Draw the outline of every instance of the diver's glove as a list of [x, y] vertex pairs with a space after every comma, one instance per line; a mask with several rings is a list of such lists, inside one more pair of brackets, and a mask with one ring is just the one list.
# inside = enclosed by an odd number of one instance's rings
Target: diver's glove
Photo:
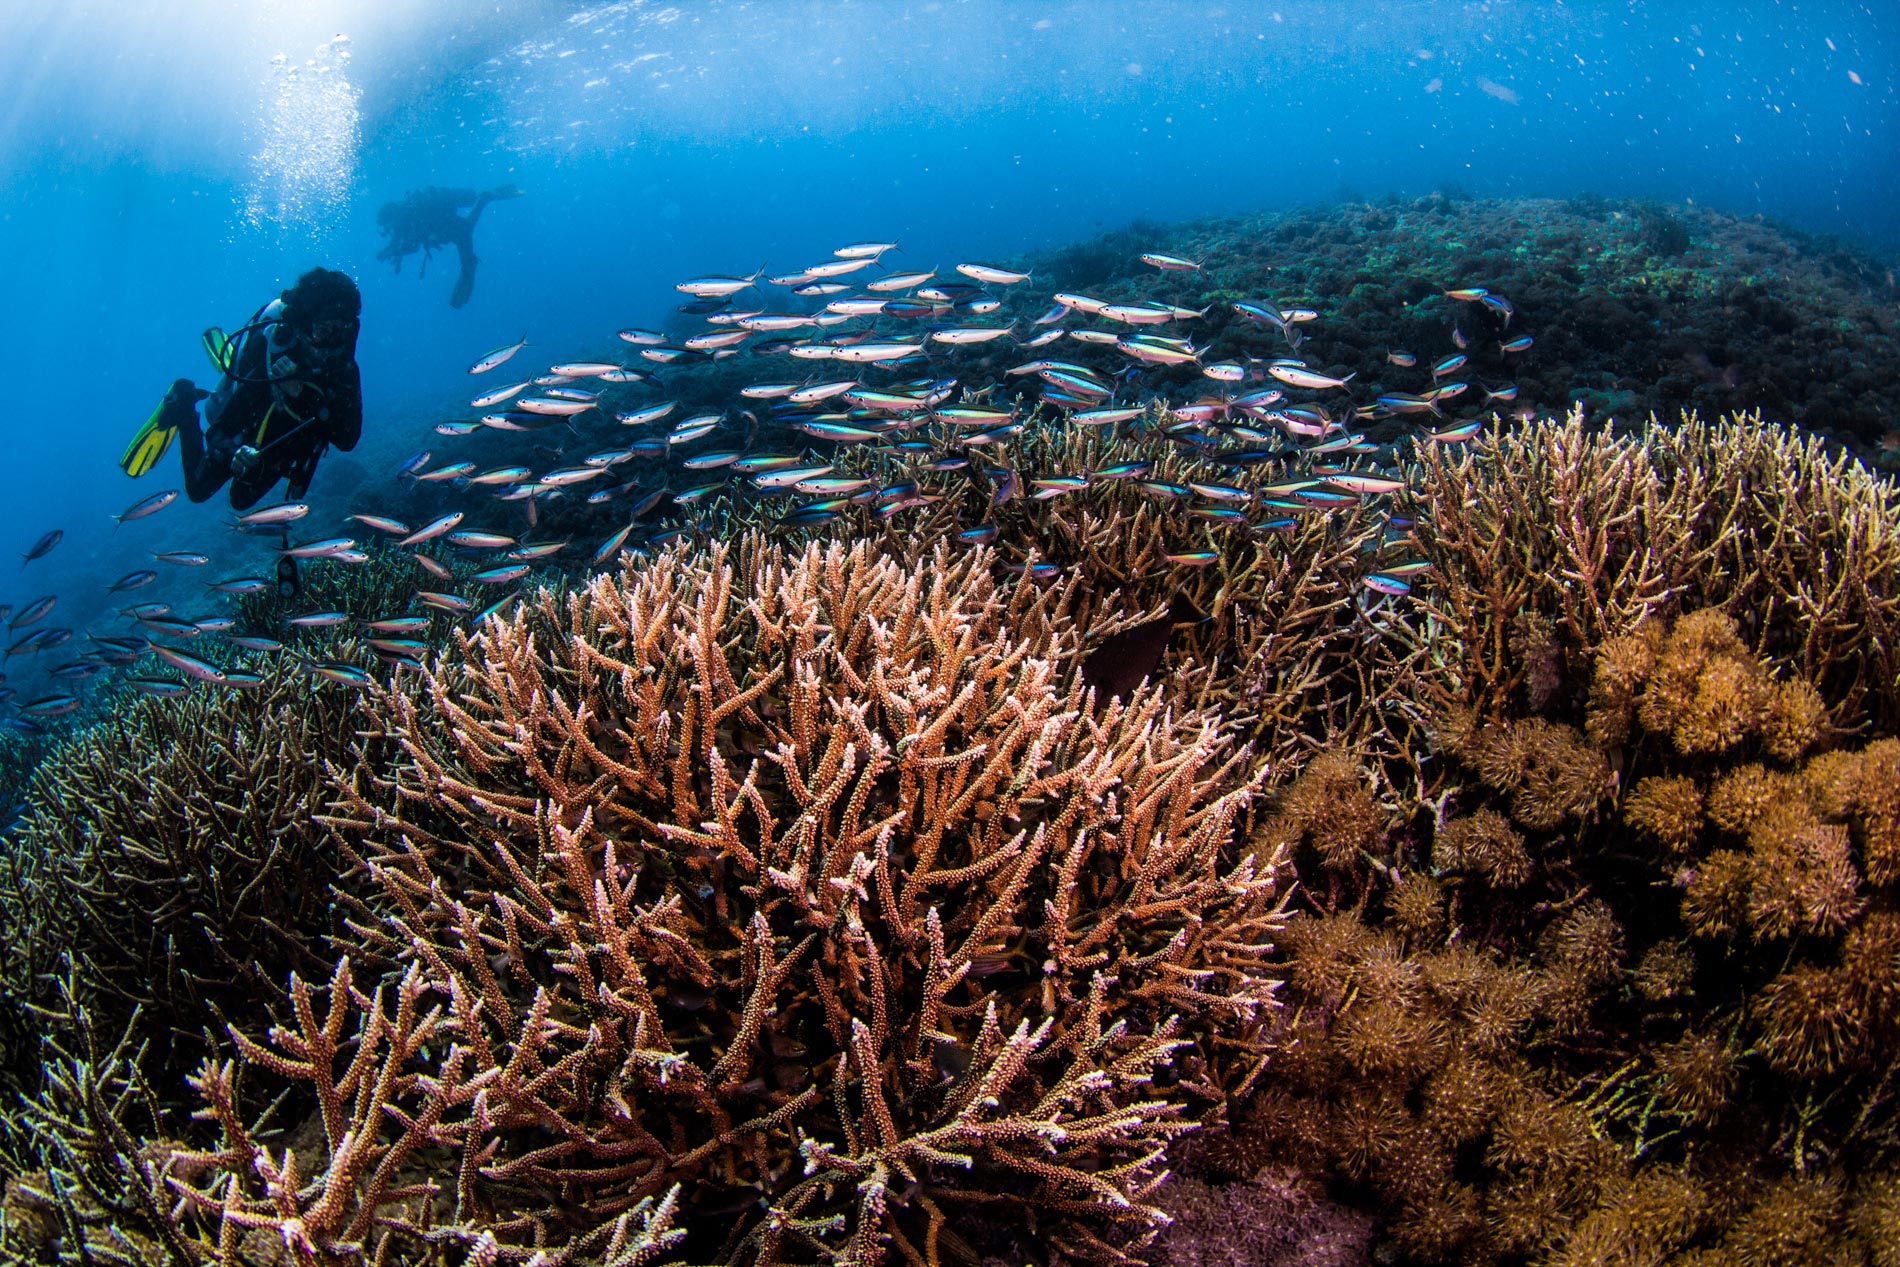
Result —
[[165, 398], [167, 404], [179, 405], [189, 408], [208, 397], [210, 393], [197, 387], [190, 379], [180, 378], [174, 381]]

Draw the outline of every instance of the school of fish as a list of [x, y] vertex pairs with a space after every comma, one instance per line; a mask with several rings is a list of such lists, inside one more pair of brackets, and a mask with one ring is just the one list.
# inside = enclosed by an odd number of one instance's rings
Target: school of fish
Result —
[[[539, 374], [480, 390], [468, 400], [473, 416], [434, 425], [444, 442], [479, 434], [556, 430], [594, 452], [568, 463], [565, 448], [534, 444], [530, 456], [555, 463], [444, 461], [423, 449], [398, 467], [391, 502], [424, 485], [456, 489], [462, 505], [417, 524], [401, 505], [347, 515], [333, 535], [290, 539], [312, 513], [308, 501], [272, 504], [235, 517], [235, 531], [277, 534], [279, 557], [317, 566], [353, 566], [400, 551], [419, 572], [411, 608], [360, 622], [337, 610], [293, 613], [276, 629], [241, 628], [235, 615], [182, 616], [161, 602], [121, 608], [122, 628], [85, 631], [86, 651], [44, 671], [50, 688], [22, 701], [0, 684], [1, 723], [31, 733], [82, 708], [81, 685], [113, 669], [131, 689], [153, 695], [258, 685], [268, 656], [293, 655], [314, 678], [354, 688], [377, 681], [368, 659], [417, 668], [434, 620], [479, 619], [510, 604], [538, 568], [604, 568], [627, 550], [652, 548], [717, 529], [717, 507], [742, 497], [782, 503], [772, 523], [792, 531], [859, 514], [881, 521], [959, 494], [990, 512], [957, 535], [971, 545], [998, 539], [994, 511], [1019, 496], [1051, 502], [1105, 481], [1127, 481], [1215, 528], [1269, 535], [1312, 515], [1402, 490], [1407, 446], [1462, 443], [1481, 433], [1494, 404], [1516, 399], [1514, 384], [1472, 388], [1474, 354], [1500, 367], [1533, 347], [1508, 298], [1477, 285], [1443, 290], [1453, 309], [1480, 309], [1496, 355], [1451, 322], [1453, 351], [1424, 365], [1412, 351], [1390, 349], [1381, 370], [1409, 375], [1408, 389], [1362, 387], [1358, 370], [1338, 376], [1300, 356], [1322, 314], [1265, 300], [1234, 303], [1218, 334], [1202, 334], [1216, 308], [1065, 292], [1033, 293], [1031, 273], [977, 262], [939, 269], [881, 271], [896, 242], [862, 242], [794, 273], [696, 277], [676, 284], [692, 333], [618, 329], [618, 358], [554, 361]], [[1013, 455], [1022, 436], [1055, 428], [1099, 428], [1182, 449], [1228, 476], [1180, 483], [1151, 478], [1152, 460], [1065, 471], [1031, 471]], [[11, 638], [3, 657], [37, 659], [74, 639], [73, 629], [40, 624], [59, 604], [53, 593], [0, 609]], [[729, 401], [685, 409], [692, 367], [748, 356], [759, 368]], [[1403, 597], [1428, 565], [1405, 559], [1363, 577], [1369, 603]], [[605, 526], [592, 549], [566, 538], [525, 540], [558, 509], [561, 520]], [[241, 575], [207, 582], [207, 595], [229, 598], [272, 591], [276, 579]], [[1151, 252], [1138, 258], [1162, 277], [1199, 275], [1204, 262]], [[490, 375], [528, 348], [527, 336], [476, 358], [467, 374]], [[114, 517], [121, 525], [159, 514], [179, 496], [175, 488], [142, 499]], [[214, 550], [153, 552], [161, 568], [206, 567]], [[157, 582], [159, 568], [138, 568], [107, 587], [123, 594]], [[1203, 567], [1220, 557], [1213, 549], [1163, 555], [1170, 566]], [[23, 568], [60, 544], [54, 529], [23, 553]], [[1392, 516], [1388, 539], [1401, 543], [1408, 523]], [[1056, 575], [1057, 563], [1028, 564], [1032, 576]], [[997, 368], [998, 350], [1013, 349], [1019, 363]], [[462, 525], [506, 518], [508, 530]]]

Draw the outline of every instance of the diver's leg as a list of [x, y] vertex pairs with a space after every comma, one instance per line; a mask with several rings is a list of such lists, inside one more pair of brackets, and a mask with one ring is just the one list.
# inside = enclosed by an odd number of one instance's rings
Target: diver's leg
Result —
[[279, 478], [279, 473], [274, 469], [268, 469], [265, 463], [260, 462], [243, 476], [232, 478], [230, 496], [232, 505], [235, 510], [242, 512], [254, 505], [272, 488]]
[[228, 475], [228, 466], [214, 456], [201, 429], [194, 397], [203, 395], [186, 380], [178, 380], [165, 400], [165, 422], [176, 427], [186, 494], [191, 502], [200, 503], [212, 496], [223, 484]]
[[458, 254], [460, 270], [449, 301], [452, 307], [458, 309], [466, 304], [471, 296], [477, 262], [472, 242], [472, 234], [465, 228], [456, 236], [455, 243]]

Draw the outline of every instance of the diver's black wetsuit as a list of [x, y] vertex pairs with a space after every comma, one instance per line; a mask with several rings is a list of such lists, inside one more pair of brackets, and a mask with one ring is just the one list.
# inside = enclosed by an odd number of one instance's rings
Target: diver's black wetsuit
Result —
[[[474, 251], [472, 233], [478, 218], [490, 202], [515, 196], [520, 192], [511, 185], [481, 192], [432, 186], [408, 193], [402, 200], [385, 204], [378, 212], [379, 227], [389, 240], [379, 252], [377, 258], [390, 261], [398, 272], [405, 257], [420, 250], [423, 258], [417, 275], [423, 275], [435, 247], [453, 244], [458, 253], [459, 273], [449, 303], [458, 309], [470, 299], [478, 259]], [[468, 208], [466, 216], [458, 212], [463, 206]]]
[[[280, 479], [288, 480], [288, 498], [302, 498], [326, 446], [352, 450], [360, 438], [362, 415], [360, 374], [355, 359], [355, 320], [331, 326], [324, 340], [283, 320], [281, 300], [266, 307], [234, 338], [239, 341], [230, 368], [205, 403], [206, 431], [201, 435], [194, 403], [206, 394], [180, 379], [166, 399], [166, 408], [178, 426], [186, 495], [194, 502], [206, 501], [229, 479], [234, 509], [249, 509]], [[255, 450], [255, 457], [238, 455], [245, 449]]]

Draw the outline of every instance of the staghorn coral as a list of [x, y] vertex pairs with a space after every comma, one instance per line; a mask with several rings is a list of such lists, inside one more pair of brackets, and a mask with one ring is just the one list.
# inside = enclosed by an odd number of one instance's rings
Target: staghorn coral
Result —
[[325, 969], [320, 939], [330, 929], [337, 861], [314, 820], [333, 794], [328, 780], [357, 778], [365, 766], [390, 759], [394, 745], [358, 742], [369, 716], [349, 694], [310, 691], [301, 670], [282, 664], [249, 690], [198, 690], [174, 701], [134, 700], [121, 709], [116, 725], [87, 731], [55, 752], [35, 774], [32, 810], [19, 830], [0, 843], [14, 915], [0, 987], [7, 1009], [51, 1005], [50, 985], [70, 961], [78, 998], [110, 1029], [139, 1008], [151, 1058], [182, 1074], [203, 1054], [203, 1029], [218, 1012], [245, 1015], [252, 1001], [275, 994], [290, 969]]
[[[1382, 692], [1401, 693], [1431, 654], [1430, 642], [1397, 622], [1370, 622], [1354, 591], [1390, 539], [1380, 505], [1370, 500], [1329, 512], [1300, 514], [1289, 526], [1272, 530], [1212, 524], [1128, 481], [1106, 480], [1055, 501], [1017, 497], [992, 505], [993, 485], [959, 476], [930, 489], [931, 502], [910, 512], [901, 529], [886, 520], [866, 526], [843, 521], [799, 534], [812, 540], [847, 543], [871, 535], [919, 568], [939, 549], [961, 550], [954, 536], [975, 521], [996, 524], [998, 555], [1011, 570], [1044, 563], [1083, 580], [1073, 591], [1070, 613], [1093, 647], [1171, 612], [1203, 614], [1174, 628], [1160, 672], [1181, 699], [1199, 708], [1219, 708], [1273, 768], [1302, 765], [1316, 749], [1349, 748], [1391, 759], [1404, 756], [1412, 732], [1404, 713], [1384, 717], [1357, 705]], [[1297, 458], [1258, 463], [1239, 471], [1219, 463], [1201, 440], [1168, 438], [1166, 411], [1155, 409], [1138, 426], [1123, 430], [1053, 426], [1045, 416], [1012, 446], [1011, 459], [1020, 469], [1072, 474], [1130, 461], [1148, 462], [1152, 481], [1228, 483], [1255, 490], [1305, 472]], [[861, 448], [839, 456], [850, 471], [887, 483], [915, 476], [894, 458]], [[722, 525], [725, 536], [776, 529], [769, 502], [740, 503]], [[1166, 563], [1165, 554], [1208, 548], [1220, 556], [1206, 568], [1188, 570]]]
[[[1456, 453], [1435, 445], [1420, 454], [1420, 477], [1413, 489], [1419, 547], [1434, 564], [1434, 586], [1427, 601], [1462, 650], [1441, 693], [1487, 716], [1505, 709], [1528, 670], [1512, 653], [1512, 631], [1527, 612], [1547, 620], [1567, 654], [1586, 657], [1656, 618], [1715, 608], [1747, 620], [1749, 653], [1789, 663], [1838, 716], [1865, 714], [1881, 727], [1900, 725], [1900, 490], [1844, 455], [1831, 456], [1821, 440], [1741, 415], [1711, 424], [1687, 416], [1679, 426], [1652, 422], [1632, 436], [1589, 430], [1575, 414], [1566, 422], [1528, 426]], [[1801, 739], [1804, 698], [1783, 704], [1791, 745]], [[1601, 742], [1615, 742], [1615, 709], [1592, 725]], [[1641, 647], [1623, 647], [1615, 655], [1640, 662]]]
[[[1162, 1145], [1189, 1126], [1182, 1112], [1257, 1074], [1254, 1034], [1273, 1003], [1261, 956], [1279, 920], [1274, 864], [1221, 860], [1248, 791], [1247, 764], [1206, 714], [1167, 712], [1153, 690], [1090, 715], [1062, 663], [1075, 655], [1066, 588], [998, 587], [981, 553], [915, 571], [865, 544], [786, 553], [753, 540], [700, 558], [681, 551], [495, 622], [425, 676], [426, 695], [382, 698], [385, 732], [407, 755], [395, 786], [349, 785], [327, 823], [371, 890], [349, 901], [358, 951], [335, 972], [323, 1016], [306, 984], [293, 988], [294, 1023], [236, 1041], [253, 1076], [310, 1087], [323, 1115], [320, 1200], [257, 1168], [224, 1064], [197, 1075], [224, 1142], [167, 1154], [191, 1179], [179, 1233], [211, 1241], [264, 1225], [333, 1253], [362, 1233], [398, 1252], [421, 1236], [425, 1191], [402, 1176], [424, 1156], [455, 1206], [438, 1239], [488, 1232], [509, 1259], [542, 1242], [580, 1255], [613, 1217], [680, 1184], [682, 1218], [734, 1262], [930, 1256], [957, 1208], [1026, 1219], [1044, 1245], [1113, 1261], [1151, 1236]], [[373, 994], [353, 986], [367, 965], [387, 979]]]

